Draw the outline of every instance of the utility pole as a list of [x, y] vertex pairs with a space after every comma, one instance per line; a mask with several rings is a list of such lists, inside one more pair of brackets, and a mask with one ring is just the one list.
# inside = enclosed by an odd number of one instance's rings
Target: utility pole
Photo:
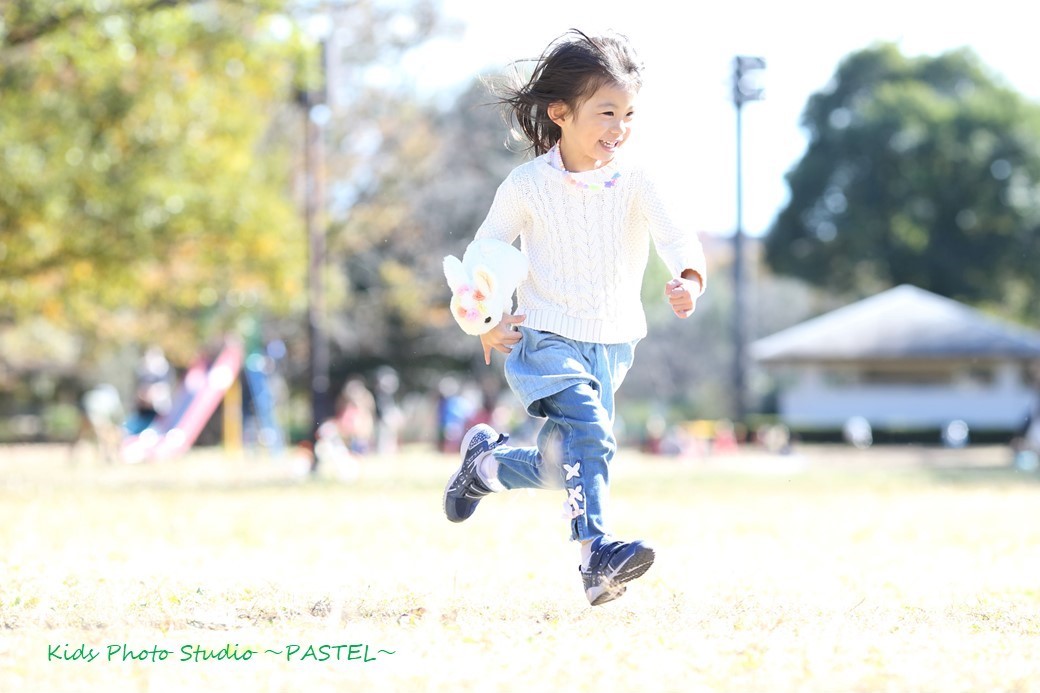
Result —
[[736, 227], [733, 237], [733, 288], [734, 296], [733, 319], [734, 361], [733, 381], [734, 393], [734, 422], [743, 422], [747, 413], [746, 377], [746, 291], [744, 247], [742, 171], [742, 110], [744, 103], [764, 99], [764, 90], [757, 85], [756, 74], [766, 67], [765, 61], [762, 57], [736, 56], [734, 60], [733, 83], [733, 97], [736, 113]]

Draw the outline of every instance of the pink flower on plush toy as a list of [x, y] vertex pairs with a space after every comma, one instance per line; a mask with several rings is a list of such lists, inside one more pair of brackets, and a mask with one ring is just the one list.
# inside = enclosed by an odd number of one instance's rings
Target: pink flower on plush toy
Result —
[[465, 332], [472, 335], [481, 335], [491, 330], [501, 321], [502, 315], [511, 309], [513, 292], [528, 272], [528, 260], [522, 252], [509, 244], [495, 239], [483, 239], [470, 242], [461, 261], [453, 256], [444, 257], [444, 272], [453, 295], [450, 304], [451, 313]]
[[467, 285], [459, 287], [455, 292], [457, 299], [456, 313], [460, 319], [473, 323], [475, 323], [480, 320], [482, 316], [486, 314], [486, 308], [484, 304], [486, 297], [484, 293], [477, 289]]

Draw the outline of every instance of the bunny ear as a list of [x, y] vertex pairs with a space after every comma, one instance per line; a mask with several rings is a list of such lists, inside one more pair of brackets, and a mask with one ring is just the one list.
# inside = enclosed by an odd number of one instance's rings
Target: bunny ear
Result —
[[473, 274], [474, 280], [474, 285], [477, 290], [487, 296], [493, 295], [496, 283], [493, 273], [487, 268], [483, 266], [476, 267]]
[[459, 259], [453, 256], [445, 256], [443, 263], [444, 272], [450, 289], [454, 292], [458, 286], [465, 284], [467, 281], [466, 273], [462, 263]]

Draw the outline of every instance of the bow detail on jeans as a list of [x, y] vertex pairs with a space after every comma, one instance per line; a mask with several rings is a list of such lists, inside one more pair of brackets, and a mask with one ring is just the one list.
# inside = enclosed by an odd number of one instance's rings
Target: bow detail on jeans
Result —
[[582, 491], [583, 487], [579, 485], [573, 488], [568, 488], [568, 497], [564, 505], [564, 517], [568, 519], [573, 519], [584, 514], [585, 511], [581, 504], [585, 501]]

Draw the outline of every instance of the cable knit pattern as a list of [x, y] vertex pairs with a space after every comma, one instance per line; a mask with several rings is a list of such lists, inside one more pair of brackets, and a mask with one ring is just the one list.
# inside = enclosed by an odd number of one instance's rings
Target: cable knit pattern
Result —
[[[518, 313], [526, 315], [524, 326], [581, 341], [607, 344], [633, 341], [646, 336], [646, 321], [640, 296], [642, 280], [649, 256], [650, 238], [672, 275], [678, 278], [684, 269], [696, 270], [705, 281], [707, 274], [703, 250], [695, 232], [680, 226], [644, 168], [619, 159], [598, 171], [567, 174], [553, 167], [548, 153], [516, 167], [499, 187], [487, 216], [476, 233], [476, 238], [495, 238], [512, 244], [518, 236], [530, 262], [530, 273], [517, 289]], [[622, 174], [613, 188], [585, 189], [566, 183], [564, 175], [597, 183], [617, 170]]]

